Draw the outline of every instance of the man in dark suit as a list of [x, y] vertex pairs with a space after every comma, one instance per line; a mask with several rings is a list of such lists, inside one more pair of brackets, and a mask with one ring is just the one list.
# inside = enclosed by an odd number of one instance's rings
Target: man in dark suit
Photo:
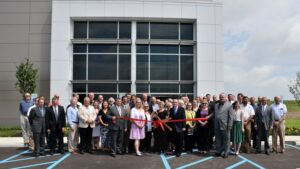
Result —
[[272, 123], [272, 111], [271, 107], [267, 105], [267, 98], [265, 97], [264, 96], [261, 100], [261, 104], [257, 107], [255, 115], [255, 123], [257, 126], [257, 137], [258, 135], [257, 144], [257, 153], [261, 153], [261, 141], [263, 141], [266, 143], [264, 144], [265, 150], [265, 154], [269, 155], [269, 150], [268, 152], [269, 147], [269, 143], [268, 141], [269, 135], [269, 131], [271, 127]]
[[34, 146], [34, 152], [36, 157], [38, 157], [40, 155], [45, 155], [44, 151], [45, 143], [45, 134], [46, 126], [45, 122], [46, 110], [44, 106], [44, 99], [43, 97], [39, 97], [38, 104], [36, 107], [31, 109], [29, 117], [29, 121], [31, 126], [32, 134], [33, 132]]
[[115, 105], [110, 107], [109, 110], [110, 110], [108, 116], [107, 114], [108, 119], [110, 119], [108, 128], [109, 130], [110, 143], [110, 147], [112, 151], [111, 156], [115, 157], [116, 153], [118, 154], [122, 154], [123, 150], [122, 148], [123, 146], [123, 140], [124, 130], [126, 133], [127, 129], [127, 120], [119, 119], [120, 117], [122, 118], [126, 117], [126, 113], [124, 108], [122, 107], [122, 103], [120, 98], [117, 98], [116, 101]]
[[[174, 155], [175, 153], [176, 157], [180, 157], [181, 155], [183, 143], [184, 135], [184, 131], [186, 130], [185, 125], [186, 127], [186, 122], [184, 121], [182, 122], [172, 122], [172, 128], [173, 142], [175, 146], [175, 150]], [[173, 103], [173, 108], [170, 109], [170, 119], [173, 120], [181, 119], [185, 120], [186, 119], [185, 114], [185, 110], [184, 108], [179, 106], [178, 104], [178, 100], [174, 98]]]
[[46, 116], [46, 121], [47, 131], [49, 135], [50, 139], [50, 153], [52, 156], [54, 152], [57, 145], [57, 139], [58, 141], [58, 151], [62, 154], [64, 154], [63, 147], [63, 137], [64, 129], [66, 125], [65, 111], [63, 106], [60, 106], [58, 103], [58, 99], [57, 97], [53, 97], [52, 100], [52, 104], [48, 109], [47, 107]]

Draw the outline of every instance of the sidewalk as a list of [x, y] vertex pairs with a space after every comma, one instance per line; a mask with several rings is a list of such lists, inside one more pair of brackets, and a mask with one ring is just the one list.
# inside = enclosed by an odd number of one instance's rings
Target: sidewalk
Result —
[[[0, 137], [0, 147], [23, 147], [23, 138], [21, 137]], [[300, 145], [300, 136], [286, 136], [285, 139], [286, 143], [289, 144], [296, 145]], [[67, 137], [64, 137], [64, 143], [67, 143]], [[270, 145], [272, 142], [271, 138], [272, 138], [270, 135], [269, 140]]]

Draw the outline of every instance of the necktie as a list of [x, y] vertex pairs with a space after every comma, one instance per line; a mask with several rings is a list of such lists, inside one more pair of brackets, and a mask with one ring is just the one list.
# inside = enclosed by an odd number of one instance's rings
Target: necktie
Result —
[[42, 115], [43, 118], [44, 116], [44, 112], [43, 108], [40, 108], [40, 111]]
[[56, 122], [58, 119], [58, 115], [57, 106], [54, 107]]
[[121, 110], [119, 106], [118, 105], [118, 109], [117, 107], [120, 117], [121, 115]]

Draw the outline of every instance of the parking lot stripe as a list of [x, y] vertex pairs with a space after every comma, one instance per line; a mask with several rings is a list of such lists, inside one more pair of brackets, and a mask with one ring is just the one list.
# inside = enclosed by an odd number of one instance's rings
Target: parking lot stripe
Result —
[[244, 160], [246, 160], [246, 161], [260, 169], [265, 169], [265, 168], [258, 164], [240, 155], [237, 156]]
[[247, 160], [243, 160], [239, 162], [225, 168], [226, 169], [232, 169], [247, 162]]
[[300, 150], [300, 148], [296, 146], [288, 144], [286, 144], [287, 146], [295, 148]]
[[[34, 159], [36, 159], [36, 157], [27, 157], [29, 158], [24, 158], [13, 160], [6, 161], [0, 164], [7, 163], [16, 162], [29, 160]], [[40, 156], [37, 158], [43, 158], [48, 157], [53, 155], [47, 155], [45, 156]], [[52, 156], [56, 156], [61, 154], [55, 154]]]
[[182, 169], [195, 165], [203, 162], [211, 159], [215, 157], [211, 156], [210, 156], [205, 158], [204, 158], [197, 161], [192, 162], [184, 165], [177, 168], [175, 169]]
[[58, 165], [60, 163], [71, 155], [72, 154], [68, 153], [64, 155], [64, 156], [57, 160], [51, 165], [46, 169], [51, 169]]
[[[177, 156], [173, 155], [172, 156], [166, 157], [164, 157], [168, 160], [172, 158], [175, 158]], [[186, 155], [188, 153], [183, 153], [180, 155]]]
[[27, 168], [39, 166], [44, 165], [50, 164], [56, 161], [50, 161], [52, 162], [47, 162], [34, 164], [30, 165], [23, 166], [12, 168], [10, 169], [18, 169]]
[[24, 151], [12, 156], [1, 161], [0, 160], [0, 164], [5, 163], [5, 162], [15, 158], [21, 155], [29, 152], [29, 150], [26, 150]]
[[167, 161], [166, 157], [162, 154], [160, 154], [160, 156], [164, 165], [165, 169], [171, 169], [171, 168], [168, 162]]

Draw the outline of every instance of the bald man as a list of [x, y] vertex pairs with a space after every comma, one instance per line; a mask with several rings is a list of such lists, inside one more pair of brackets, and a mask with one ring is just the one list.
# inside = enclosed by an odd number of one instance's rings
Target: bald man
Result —
[[[272, 128], [273, 126], [272, 135], [272, 152], [275, 152], [284, 153], [285, 149], [285, 121], [287, 110], [286, 105], [282, 103], [281, 104], [281, 99], [279, 96], [275, 96], [274, 98], [274, 102], [271, 107], [272, 111], [272, 115], [273, 123]], [[280, 150], [278, 152], [277, 145], [277, 139], [279, 135], [280, 146]]]

